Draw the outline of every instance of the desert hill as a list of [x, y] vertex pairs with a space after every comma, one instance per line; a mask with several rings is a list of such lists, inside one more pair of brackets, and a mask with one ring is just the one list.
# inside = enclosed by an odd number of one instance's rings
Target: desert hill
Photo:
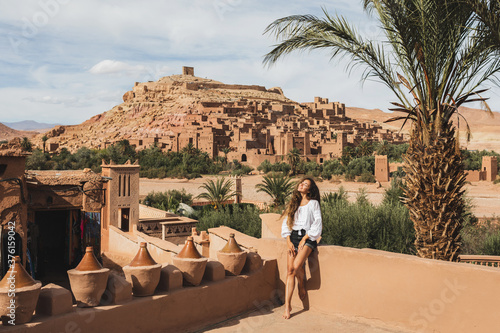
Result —
[[30, 131], [19, 131], [11, 128], [1, 123], [0, 124], [0, 141], [8, 140], [7, 141], [17, 137], [23, 138], [21, 137], [26, 137], [30, 138], [33, 137], [38, 134], [38, 132]]
[[[203, 107], [214, 103], [246, 101], [268, 101], [272, 103], [298, 104], [284, 96], [280, 88], [267, 89], [263, 86], [233, 85], [190, 75], [172, 75], [161, 79], [156, 82], [136, 83], [132, 91], [126, 92], [123, 96], [124, 102], [108, 111], [93, 117], [79, 125], [67, 126], [57, 126], [45, 134], [49, 137], [49, 142], [56, 142], [72, 151], [82, 146], [93, 147], [103, 147], [105, 143], [123, 139], [154, 137], [163, 135], [171, 126], [182, 126], [187, 113], [198, 113]], [[41, 134], [35, 140], [35, 144], [40, 144]]]

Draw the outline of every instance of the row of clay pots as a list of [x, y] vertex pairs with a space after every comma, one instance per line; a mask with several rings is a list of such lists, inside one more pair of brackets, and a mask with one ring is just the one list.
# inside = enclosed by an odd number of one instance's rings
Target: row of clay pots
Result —
[[[15, 257], [14, 264], [0, 282], [0, 315], [5, 325], [10, 319], [14, 318], [16, 324], [22, 324], [30, 321], [36, 306], [41, 287], [41, 282], [33, 280], [21, 264], [20, 257]], [[94, 255], [92, 247], [87, 247], [84, 257], [76, 268], [68, 271], [71, 289], [77, 302], [77, 307], [93, 307], [99, 305], [102, 296], [106, 288], [109, 272], [109, 268], [103, 268]], [[148, 296], [153, 294], [160, 280], [161, 264], [156, 263], [148, 252], [146, 243], [141, 243], [139, 251], [129, 265], [123, 267], [126, 280], [132, 284], [132, 291], [134, 296]], [[208, 258], [202, 257], [194, 245], [193, 237], [189, 236], [182, 250], [172, 258], [175, 266], [182, 272], [186, 284], [196, 286], [200, 284], [204, 274]], [[230, 234], [229, 240], [223, 249], [217, 252], [218, 259], [223, 265], [227, 275], [238, 275], [244, 266], [247, 254], [239, 246], [234, 238], [234, 234]], [[11, 292], [15, 285], [15, 297]]]

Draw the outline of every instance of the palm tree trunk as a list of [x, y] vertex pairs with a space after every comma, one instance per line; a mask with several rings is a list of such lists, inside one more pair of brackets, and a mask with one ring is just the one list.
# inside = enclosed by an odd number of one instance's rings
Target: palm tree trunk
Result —
[[406, 186], [404, 202], [409, 209], [411, 218], [414, 224], [416, 235], [415, 243], [418, 256], [426, 258], [455, 261], [459, 255], [460, 247], [460, 231], [462, 226], [464, 209], [463, 188], [465, 180], [465, 175], [462, 164], [462, 156], [456, 145], [455, 129], [445, 124], [446, 128], [439, 133], [432, 131], [427, 140], [423, 138], [422, 131], [412, 130], [409, 148], [405, 157]]

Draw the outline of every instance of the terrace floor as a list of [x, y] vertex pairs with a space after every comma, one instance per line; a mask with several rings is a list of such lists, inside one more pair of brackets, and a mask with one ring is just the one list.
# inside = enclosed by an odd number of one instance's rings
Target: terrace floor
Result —
[[325, 314], [314, 310], [304, 311], [305, 310], [292, 311], [292, 316], [288, 321], [281, 318], [285, 307], [281, 306], [270, 309], [263, 309], [251, 311], [236, 317], [230, 318], [222, 322], [201, 329], [189, 331], [193, 333], [203, 332], [222, 333], [266, 333], [271, 332], [275, 333], [306, 332], [331, 332], [354, 333], [411, 333], [412, 331], [386, 325], [383, 322], [361, 318], [351, 318], [340, 315]]

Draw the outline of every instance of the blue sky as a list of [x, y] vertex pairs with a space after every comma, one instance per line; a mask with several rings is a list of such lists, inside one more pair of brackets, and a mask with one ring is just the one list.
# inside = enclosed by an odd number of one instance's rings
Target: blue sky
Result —
[[[31, 120], [50, 123], [77, 124], [122, 102], [122, 95], [133, 87], [135, 81], [143, 82], [174, 74], [180, 74], [182, 65], [195, 67], [195, 75], [229, 83], [264, 85], [268, 88], [280, 85], [287, 97], [300, 102], [312, 101], [315, 96], [321, 96], [353, 106], [386, 110], [393, 99], [391, 93], [379, 83], [371, 82], [360, 83], [360, 70], [347, 74], [344, 61], [330, 61], [327, 52], [297, 53], [288, 56], [269, 69], [261, 61], [274, 42], [273, 37], [261, 35], [265, 27], [275, 19], [292, 14], [320, 14], [322, 5], [330, 12], [344, 15], [362, 34], [377, 38], [377, 24], [363, 13], [360, 1], [328, 1], [283, 0], [275, 1], [251, 0], [168, 0], [164, 1], [94, 0], [4, 0], [0, 5], [0, 122]], [[500, 103], [499, 88], [490, 91], [492, 109], [498, 110]]]

